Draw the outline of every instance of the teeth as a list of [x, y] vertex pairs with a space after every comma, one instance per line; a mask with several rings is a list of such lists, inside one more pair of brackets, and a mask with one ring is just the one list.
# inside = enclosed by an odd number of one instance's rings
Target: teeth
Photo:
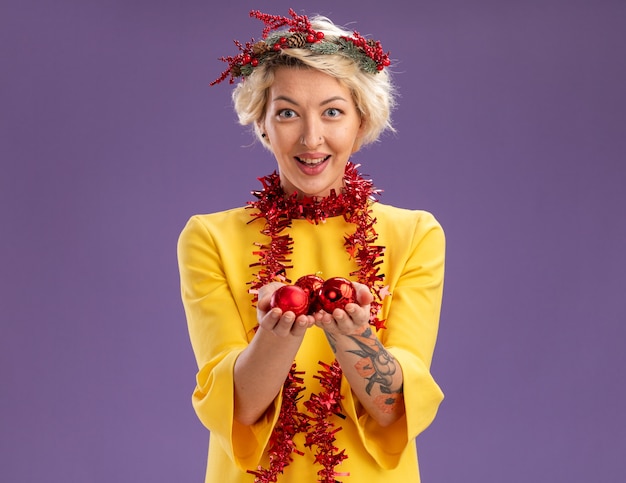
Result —
[[297, 157], [298, 161], [304, 164], [311, 166], [319, 164], [325, 161], [329, 157], [310, 159]]

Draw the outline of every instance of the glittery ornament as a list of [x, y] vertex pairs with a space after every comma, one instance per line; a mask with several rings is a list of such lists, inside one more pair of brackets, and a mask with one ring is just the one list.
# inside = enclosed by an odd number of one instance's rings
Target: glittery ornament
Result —
[[318, 294], [318, 299], [320, 307], [325, 311], [331, 314], [336, 308], [344, 309], [347, 304], [356, 302], [356, 291], [352, 283], [347, 279], [340, 277], [334, 277], [325, 281], [321, 289]]
[[272, 295], [270, 302], [270, 306], [273, 308], [278, 307], [284, 312], [292, 311], [296, 317], [307, 313], [309, 308], [309, 296], [302, 288], [296, 285], [284, 285], [276, 290]]
[[308, 314], [311, 315], [320, 310], [318, 299], [318, 294], [324, 283], [324, 280], [318, 275], [311, 274], [300, 277], [295, 283], [295, 285], [300, 287], [307, 293], [309, 300], [309, 307]]

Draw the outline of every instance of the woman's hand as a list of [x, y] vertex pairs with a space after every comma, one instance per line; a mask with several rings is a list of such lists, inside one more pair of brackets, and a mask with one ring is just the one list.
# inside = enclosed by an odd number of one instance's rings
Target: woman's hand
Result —
[[373, 300], [373, 296], [367, 286], [353, 281], [356, 292], [356, 303], [350, 303], [346, 305], [345, 310], [339, 309], [335, 309], [331, 315], [324, 311], [320, 311], [314, 315], [315, 324], [329, 334], [338, 335], [351, 335], [362, 332], [364, 328], [369, 325], [370, 317], [370, 305]]
[[235, 397], [235, 419], [245, 425], [252, 425], [262, 416], [280, 391], [292, 365], [307, 329], [315, 324], [313, 316], [302, 315], [296, 318], [292, 311], [282, 312], [281, 308], [270, 308], [271, 295], [284, 284], [273, 282], [260, 289], [258, 293], [257, 316], [259, 327], [250, 343], [241, 353], [235, 362], [234, 373]]
[[294, 313], [290, 311], [284, 312], [279, 308], [270, 308], [270, 301], [273, 293], [285, 284], [277, 282], [273, 282], [264, 286], [259, 290], [257, 308], [257, 318], [260, 328], [266, 331], [270, 332], [279, 337], [293, 336], [298, 337], [302, 337], [308, 328], [312, 327], [315, 323], [315, 317], [307, 315], [301, 315], [296, 318]]
[[368, 287], [358, 283], [353, 283], [356, 289], [356, 303], [347, 304], [345, 310], [335, 309], [332, 314], [321, 311], [315, 315], [315, 324], [324, 330], [328, 341], [353, 392], [371, 417], [384, 427], [388, 426], [401, 418], [405, 411], [403, 399], [403, 375], [400, 366], [391, 354], [386, 349], [370, 326], [370, 307], [373, 297]]

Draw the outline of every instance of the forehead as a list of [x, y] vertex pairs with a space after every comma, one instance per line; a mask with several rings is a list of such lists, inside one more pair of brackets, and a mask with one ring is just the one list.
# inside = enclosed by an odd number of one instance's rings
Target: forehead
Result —
[[280, 67], [274, 71], [274, 79], [269, 88], [269, 102], [281, 100], [285, 97], [300, 102], [310, 102], [323, 101], [332, 97], [338, 97], [343, 98], [347, 101], [353, 100], [350, 90], [338, 79], [330, 75], [315, 69], [306, 67]]

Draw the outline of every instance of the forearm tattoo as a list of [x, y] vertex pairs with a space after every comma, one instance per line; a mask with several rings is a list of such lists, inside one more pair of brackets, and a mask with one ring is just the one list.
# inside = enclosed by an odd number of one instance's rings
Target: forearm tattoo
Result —
[[[373, 388], [378, 385], [381, 394], [374, 398], [375, 405], [384, 413], [391, 413], [396, 409], [397, 405], [403, 402], [403, 386], [396, 390], [392, 390], [393, 376], [397, 370], [396, 361], [377, 338], [372, 336], [372, 329], [367, 327], [362, 334], [347, 336], [358, 345], [359, 349], [346, 351], [361, 357], [354, 366], [358, 374], [368, 381], [365, 390], [371, 397]], [[333, 353], [337, 353], [337, 341], [331, 333], [325, 333]]]
[[378, 383], [381, 392], [385, 394], [392, 394], [391, 388], [393, 381], [393, 376], [397, 370], [396, 361], [377, 338], [372, 336], [371, 328], [368, 327], [361, 335], [353, 335], [349, 336], [361, 349], [348, 351], [362, 358], [354, 365], [358, 373], [365, 378], [368, 382], [365, 389], [368, 395], [371, 395], [372, 388]]

